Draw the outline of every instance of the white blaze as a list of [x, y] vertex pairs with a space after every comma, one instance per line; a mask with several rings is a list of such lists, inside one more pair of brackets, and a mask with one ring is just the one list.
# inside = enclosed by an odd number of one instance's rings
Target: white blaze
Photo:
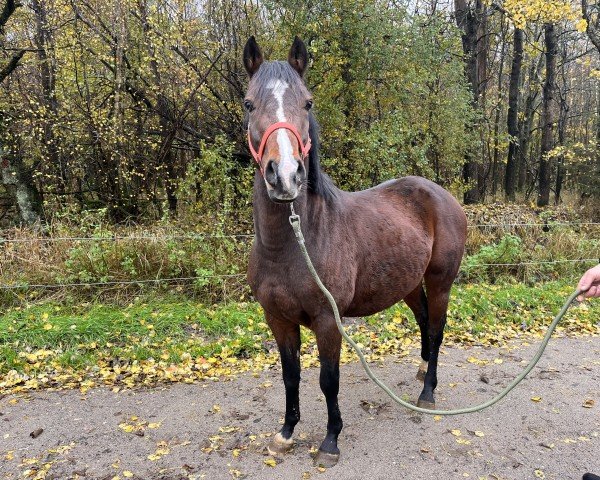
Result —
[[[290, 181], [292, 173], [296, 172], [298, 165], [293, 155], [293, 148], [286, 130], [284, 129], [277, 129], [277, 142], [279, 147], [280, 159], [278, 166], [278, 174], [284, 186], [288, 189], [292, 188]], [[283, 104], [283, 98], [285, 92], [289, 86], [286, 82], [277, 79], [271, 80], [267, 86], [268, 89], [272, 90], [274, 96], [277, 102], [277, 108], [276, 113], [278, 122], [286, 122], [285, 114]]]

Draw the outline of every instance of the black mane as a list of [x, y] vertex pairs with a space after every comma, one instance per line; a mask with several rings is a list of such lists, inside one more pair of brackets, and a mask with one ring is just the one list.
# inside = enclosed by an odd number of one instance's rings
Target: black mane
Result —
[[311, 148], [309, 152], [308, 185], [308, 191], [316, 194], [327, 200], [337, 197], [336, 188], [330, 177], [322, 171], [319, 156], [319, 126], [312, 112], [309, 115], [309, 135], [311, 142]]

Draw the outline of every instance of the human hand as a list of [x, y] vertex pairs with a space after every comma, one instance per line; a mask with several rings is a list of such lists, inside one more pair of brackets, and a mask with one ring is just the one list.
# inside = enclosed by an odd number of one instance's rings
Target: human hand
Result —
[[582, 291], [583, 293], [577, 297], [578, 301], [582, 301], [586, 298], [595, 297], [600, 297], [600, 265], [589, 269], [581, 278], [578, 284], [577, 289]]

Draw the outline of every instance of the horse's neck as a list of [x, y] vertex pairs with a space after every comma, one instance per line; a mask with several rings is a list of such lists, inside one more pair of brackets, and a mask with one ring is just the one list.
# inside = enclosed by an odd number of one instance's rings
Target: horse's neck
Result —
[[[296, 241], [292, 227], [289, 222], [291, 211], [289, 204], [279, 204], [270, 200], [267, 193], [263, 178], [257, 173], [254, 185], [253, 199], [254, 221], [257, 242], [266, 250], [276, 253], [290, 247], [288, 243]], [[293, 203], [295, 212], [300, 216], [303, 229], [313, 228], [319, 217], [313, 214], [307, 193], [305, 189]]]

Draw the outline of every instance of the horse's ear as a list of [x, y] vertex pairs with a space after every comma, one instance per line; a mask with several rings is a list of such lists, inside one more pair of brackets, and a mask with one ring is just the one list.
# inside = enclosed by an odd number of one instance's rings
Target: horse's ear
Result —
[[263, 62], [263, 56], [261, 50], [256, 41], [254, 36], [251, 36], [246, 43], [243, 54], [243, 59], [244, 65], [250, 77], [254, 75], [260, 66]]
[[296, 36], [290, 50], [288, 57], [288, 61], [291, 66], [298, 72], [301, 77], [303, 76], [306, 70], [308, 63], [308, 54], [307, 49], [304, 43], [300, 38]]

